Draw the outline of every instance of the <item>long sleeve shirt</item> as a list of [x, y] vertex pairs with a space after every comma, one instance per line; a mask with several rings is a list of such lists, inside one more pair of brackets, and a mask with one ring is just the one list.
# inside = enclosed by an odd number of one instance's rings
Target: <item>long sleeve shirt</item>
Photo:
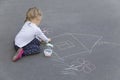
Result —
[[35, 38], [37, 38], [39, 41], [40, 39], [46, 42], [46, 44], [49, 40], [44, 34], [39, 27], [35, 24], [29, 21], [28, 21], [26, 22], [25, 23], [22, 28], [16, 36], [15, 39], [15, 45], [16, 45], [21, 48], [25, 46], [29, 43]]

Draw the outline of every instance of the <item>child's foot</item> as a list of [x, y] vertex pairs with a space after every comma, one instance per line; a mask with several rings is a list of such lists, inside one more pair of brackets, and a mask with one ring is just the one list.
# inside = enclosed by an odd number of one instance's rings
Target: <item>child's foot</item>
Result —
[[18, 50], [15, 55], [14, 54], [12, 61], [13, 59], [13, 63], [14, 62], [20, 59], [21, 58], [23, 53], [23, 49], [22, 48], [18, 49]]

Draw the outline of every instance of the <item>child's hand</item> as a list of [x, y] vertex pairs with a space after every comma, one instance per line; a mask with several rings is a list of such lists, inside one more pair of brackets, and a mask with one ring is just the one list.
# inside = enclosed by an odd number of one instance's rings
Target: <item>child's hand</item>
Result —
[[49, 39], [48, 42], [51, 42], [51, 38], [47, 38]]

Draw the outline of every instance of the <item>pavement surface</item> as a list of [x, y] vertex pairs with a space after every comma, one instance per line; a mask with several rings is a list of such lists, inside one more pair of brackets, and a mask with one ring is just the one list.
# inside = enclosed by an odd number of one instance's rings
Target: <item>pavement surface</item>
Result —
[[[120, 1], [118, 0], [0, 0], [0, 80], [119, 80], [120, 78]], [[48, 30], [47, 36], [52, 38], [54, 46], [53, 53], [52, 57], [49, 58], [45, 57], [43, 53], [37, 55], [25, 57], [15, 63], [11, 61], [12, 56], [15, 54], [15, 49], [14, 51], [13, 43], [15, 36], [24, 24], [25, 14], [27, 10], [31, 7], [35, 7], [34, 6], [38, 7], [43, 13], [43, 18], [42, 22], [40, 26], [42, 28], [47, 28]]]

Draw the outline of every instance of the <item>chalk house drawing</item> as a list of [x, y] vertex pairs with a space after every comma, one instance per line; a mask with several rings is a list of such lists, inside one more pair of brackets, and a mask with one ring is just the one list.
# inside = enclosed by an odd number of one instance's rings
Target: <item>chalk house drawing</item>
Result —
[[88, 53], [87, 57], [88, 56], [89, 56], [97, 45], [110, 44], [108, 45], [120, 46], [120, 44], [112, 42], [102, 41], [103, 37], [103, 36], [96, 35], [90, 34], [86, 34], [70, 33], [66, 33], [59, 35], [52, 38], [53, 40], [54, 38], [54, 45], [55, 47], [53, 51], [55, 53], [53, 53], [56, 57], [56, 58], [52, 60], [62, 63], [65, 66], [67, 66], [61, 71], [63, 75], [64, 74], [76, 75], [76, 71], [79, 72], [90, 73], [96, 69], [97, 68], [94, 63], [93, 63], [90, 61], [83, 58], [79, 58], [78, 56], [78, 58], [73, 60], [70, 64], [65, 62], [65, 60], [69, 57], [76, 56], [81, 54]]
[[54, 45], [54, 52], [60, 56], [61, 58], [67, 56], [71, 54], [76, 54], [83, 51], [88, 51], [88, 50], [84, 45], [74, 38], [71, 34], [67, 33], [68, 34], [63, 34], [55, 37], [51, 39], [54, 39], [54, 43], [53, 41]]

